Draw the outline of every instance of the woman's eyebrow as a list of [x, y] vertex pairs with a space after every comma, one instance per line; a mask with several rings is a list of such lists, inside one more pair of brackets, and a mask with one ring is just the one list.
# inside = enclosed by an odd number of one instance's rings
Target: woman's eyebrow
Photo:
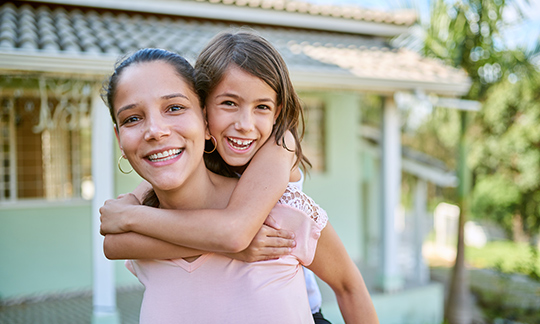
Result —
[[135, 104], [129, 104], [127, 105], [122, 107], [118, 109], [117, 113], [116, 114], [117, 118], [119, 116], [122, 111], [133, 108], [137, 105]]
[[[189, 100], [189, 98], [181, 93], [175, 93], [171, 94], [165, 95], [161, 97], [163, 99], [182, 98]], [[120, 108], [119, 108], [116, 115], [119, 116], [119, 115], [122, 111], [130, 109], [135, 107], [137, 105], [135, 104], [129, 104]]]
[[185, 95], [181, 93], [175, 93], [171, 94], [165, 95], [160, 98], [165, 99], [179, 98], [178, 97], [184, 98], [188, 100], [190, 99]]

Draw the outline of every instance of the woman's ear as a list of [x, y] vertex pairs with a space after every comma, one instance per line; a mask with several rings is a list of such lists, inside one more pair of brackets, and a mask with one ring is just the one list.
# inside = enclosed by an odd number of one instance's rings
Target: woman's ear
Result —
[[116, 125], [113, 126], [115, 134], [119, 147], [121, 151], [122, 156], [125, 157], [125, 156], [122, 145], [121, 145], [118, 129]]

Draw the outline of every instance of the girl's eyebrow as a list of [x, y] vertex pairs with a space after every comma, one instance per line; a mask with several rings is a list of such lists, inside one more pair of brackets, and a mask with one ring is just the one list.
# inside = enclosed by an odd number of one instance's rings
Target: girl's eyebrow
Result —
[[[181, 93], [172, 93], [174, 94], [170, 94], [162, 96], [161, 98], [166, 100], [174, 98], [184, 98], [188, 100], [189, 100], [189, 98]], [[117, 114], [117, 118], [121, 112], [135, 107], [137, 105], [135, 104], [129, 104], [127, 105], [122, 107], [118, 109], [116, 116]]]
[[[216, 98], [225, 97], [229, 97], [237, 99], [241, 98], [240, 97], [240, 96], [233, 93], [224, 93], [217, 95]], [[275, 104], [275, 100], [274, 100], [270, 98], [260, 98], [254, 101], [259, 102], [270, 102]]]

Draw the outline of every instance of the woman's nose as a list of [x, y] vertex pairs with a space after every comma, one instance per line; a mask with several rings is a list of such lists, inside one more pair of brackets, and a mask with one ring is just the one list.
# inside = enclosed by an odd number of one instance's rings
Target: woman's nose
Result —
[[161, 138], [170, 134], [170, 128], [168, 124], [164, 120], [158, 116], [152, 116], [147, 118], [146, 123], [147, 126], [145, 131], [144, 138], [146, 141], [153, 140], [160, 140]]

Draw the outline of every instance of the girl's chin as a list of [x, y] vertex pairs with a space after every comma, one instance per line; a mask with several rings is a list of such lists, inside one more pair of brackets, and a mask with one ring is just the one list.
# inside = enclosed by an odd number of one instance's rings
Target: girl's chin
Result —
[[253, 156], [249, 155], [251, 156], [241, 157], [228, 157], [224, 159], [225, 163], [226, 163], [230, 166], [236, 168], [242, 167], [249, 163], [251, 160]]

